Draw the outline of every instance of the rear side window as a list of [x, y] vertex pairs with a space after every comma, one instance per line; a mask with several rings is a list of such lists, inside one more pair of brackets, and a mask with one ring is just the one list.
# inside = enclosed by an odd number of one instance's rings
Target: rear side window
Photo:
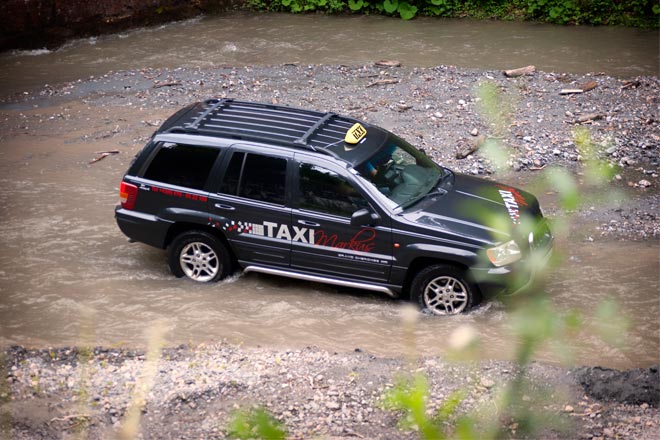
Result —
[[283, 158], [265, 156], [251, 153], [235, 152], [230, 161], [219, 191], [223, 193], [266, 202], [283, 205], [285, 201], [285, 193], [287, 160]]
[[143, 177], [152, 180], [174, 185], [201, 190], [203, 189], [219, 153], [219, 149], [171, 143], [163, 143], [156, 155], [149, 165]]

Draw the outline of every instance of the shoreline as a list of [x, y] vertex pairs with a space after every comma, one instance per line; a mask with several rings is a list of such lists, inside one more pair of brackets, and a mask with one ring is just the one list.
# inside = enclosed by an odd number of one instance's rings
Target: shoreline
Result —
[[[435, 357], [406, 360], [402, 358], [379, 358], [364, 352], [340, 353], [309, 347], [299, 350], [274, 350], [266, 348], [247, 348], [225, 343], [215, 345], [185, 346], [164, 349], [157, 364], [150, 364], [144, 351], [97, 348], [81, 351], [74, 348], [27, 350], [21, 347], [11, 347], [4, 352], [6, 384], [0, 412], [9, 415], [11, 439], [35, 438], [56, 439], [77, 432], [87, 433], [90, 438], [114, 438], [125, 421], [136, 390], [146, 381], [145, 373], [152, 377], [138, 432], [146, 438], [224, 438], [231, 414], [236, 410], [262, 406], [287, 427], [289, 438], [418, 438], [418, 433], [397, 427], [400, 413], [383, 409], [383, 395], [399, 378], [421, 373], [429, 382], [428, 409], [437, 410], [452, 392], [462, 390], [466, 395], [457, 412], [486, 415], [515, 374], [517, 366], [508, 361], [454, 363]], [[528, 375], [530, 382], [525, 400], [532, 410], [552, 419], [562, 428], [545, 428], [535, 438], [616, 438], [653, 439], [660, 435], [658, 366], [621, 372], [596, 368], [569, 369], [532, 362]], [[508, 426], [506, 435], [516, 438], [516, 426]]]

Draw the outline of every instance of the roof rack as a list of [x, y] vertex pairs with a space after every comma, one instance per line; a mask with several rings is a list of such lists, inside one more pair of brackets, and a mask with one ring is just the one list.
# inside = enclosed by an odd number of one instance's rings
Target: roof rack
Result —
[[346, 132], [357, 120], [332, 113], [326, 113], [289, 107], [228, 99], [210, 99], [196, 105], [199, 111], [189, 120], [169, 128], [166, 132], [191, 132], [213, 136], [229, 137], [243, 140], [262, 141], [321, 152], [334, 156], [336, 154], [325, 148], [343, 140]]

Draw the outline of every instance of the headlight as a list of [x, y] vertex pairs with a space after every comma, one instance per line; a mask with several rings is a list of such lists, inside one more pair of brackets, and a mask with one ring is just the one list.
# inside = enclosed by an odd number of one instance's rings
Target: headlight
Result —
[[504, 266], [518, 261], [521, 257], [521, 253], [517, 244], [513, 240], [487, 250], [487, 254], [490, 261], [496, 266]]

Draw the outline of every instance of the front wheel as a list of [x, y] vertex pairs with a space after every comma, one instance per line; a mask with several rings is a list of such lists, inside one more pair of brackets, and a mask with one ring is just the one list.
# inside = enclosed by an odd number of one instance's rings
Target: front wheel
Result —
[[473, 307], [478, 301], [475, 291], [467, 280], [464, 273], [456, 267], [447, 265], [433, 265], [422, 270], [415, 277], [411, 285], [411, 298], [417, 301], [422, 309], [426, 309], [436, 315], [453, 315], [461, 313]]
[[189, 231], [177, 236], [172, 243], [169, 250], [169, 265], [173, 274], [178, 277], [186, 276], [194, 281], [203, 282], [214, 282], [224, 278], [231, 273], [231, 260], [229, 252], [224, 244], [215, 236], [202, 231]]

